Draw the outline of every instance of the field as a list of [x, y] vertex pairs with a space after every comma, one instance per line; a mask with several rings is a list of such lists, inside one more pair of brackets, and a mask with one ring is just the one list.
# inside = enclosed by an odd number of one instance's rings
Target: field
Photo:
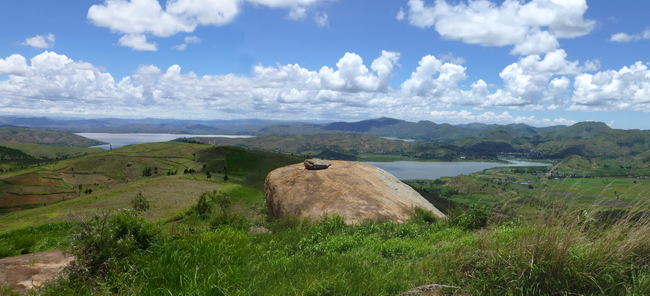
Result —
[[[198, 144], [166, 142], [129, 146], [74, 158], [18, 172], [6, 173], [0, 176], [0, 214], [0, 233], [24, 227], [69, 220], [75, 215], [87, 215], [101, 211], [112, 211], [130, 207], [130, 200], [140, 192], [151, 202], [151, 209], [144, 215], [148, 220], [168, 219], [187, 210], [203, 192], [218, 189], [229, 183], [242, 184], [252, 188], [251, 198], [262, 200], [261, 188], [266, 174], [277, 167], [300, 162], [303, 158], [231, 147], [220, 147]], [[210, 171], [210, 178], [207, 177], [206, 171]], [[224, 181], [226, 174], [228, 181]]]
[[[648, 214], [650, 179], [646, 164], [632, 160], [567, 158], [550, 167], [500, 167], [473, 174], [434, 180], [415, 180], [407, 182], [448, 215], [448, 219], [436, 219], [431, 214], [414, 208], [411, 220], [401, 224], [388, 221], [369, 221], [349, 226], [337, 215], [314, 221], [291, 218], [271, 219], [265, 207], [262, 185], [266, 174], [277, 167], [301, 162], [304, 157], [232, 147], [187, 143], [149, 143], [75, 157], [0, 175], [0, 201], [18, 200], [24, 203], [7, 205], [0, 217], [0, 257], [52, 249], [69, 249], [79, 260], [66, 275], [39, 291], [45, 295], [117, 294], [122, 295], [288, 295], [413, 295], [405, 291], [436, 291], [434, 295], [647, 295], [650, 291], [650, 221]], [[140, 195], [146, 202], [146, 210], [138, 210], [133, 201]], [[52, 199], [35, 201], [35, 197]]]

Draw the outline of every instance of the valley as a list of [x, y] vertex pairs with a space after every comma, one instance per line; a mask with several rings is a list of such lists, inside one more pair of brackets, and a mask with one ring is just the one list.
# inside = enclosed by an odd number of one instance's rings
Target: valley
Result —
[[[101, 253], [112, 264], [68, 270], [77, 278], [65, 277], [40, 291], [46, 295], [187, 293], [264, 294], [284, 295], [297, 290], [304, 294], [396, 294], [432, 283], [444, 283], [446, 295], [466, 295], [493, 287], [514, 291], [547, 281], [550, 273], [554, 282], [543, 291], [572, 291], [592, 295], [594, 280], [615, 295], [624, 290], [645, 291], [644, 284], [628, 274], [646, 274], [644, 262], [650, 255], [646, 250], [650, 225], [648, 208], [650, 204], [650, 131], [614, 130], [597, 123], [580, 123], [570, 127], [538, 130], [535, 136], [508, 126], [475, 133], [452, 141], [429, 142], [393, 140], [367, 133], [374, 130], [395, 128], [403, 122], [377, 126], [376, 122], [391, 123], [387, 118], [369, 122], [329, 125], [340, 129], [333, 133], [259, 135], [245, 138], [180, 137], [173, 141], [134, 144], [108, 150], [87, 147], [97, 142], [79, 139], [75, 147], [66, 147], [54, 141], [33, 143], [2, 142], [0, 170], [0, 257], [5, 257], [66, 248], [85, 261]], [[270, 217], [265, 201], [264, 180], [271, 171], [309, 158], [362, 161], [405, 161], [447, 164], [468, 164], [478, 161], [488, 167], [458, 175], [451, 173], [435, 178], [404, 178], [406, 183], [449, 218], [439, 219], [414, 209], [408, 222], [372, 221], [349, 225], [335, 215], [315, 220]], [[539, 166], [508, 166], [503, 157], [523, 157]], [[147, 204], [142, 210], [136, 210], [137, 196]], [[130, 283], [118, 284], [120, 277], [133, 276]], [[22, 139], [36, 139], [25, 130]], [[554, 269], [558, 266], [574, 266], [569, 269]], [[539, 260], [531, 264], [531, 255]], [[363, 291], [356, 287], [373, 287]]]

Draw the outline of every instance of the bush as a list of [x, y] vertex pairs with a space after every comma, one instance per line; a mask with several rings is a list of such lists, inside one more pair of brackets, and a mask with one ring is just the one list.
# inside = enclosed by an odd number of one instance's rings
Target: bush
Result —
[[147, 211], [150, 207], [150, 204], [148, 200], [142, 194], [142, 192], [139, 192], [130, 202], [134, 211], [139, 212], [143, 212]]
[[452, 208], [449, 214], [449, 223], [467, 230], [474, 230], [483, 228], [487, 226], [487, 223], [490, 216], [490, 209], [486, 206], [482, 206], [474, 204], [464, 209], [460, 207]]
[[77, 258], [68, 269], [69, 274], [72, 278], [105, 277], [109, 271], [114, 262], [129, 258], [139, 251], [148, 249], [157, 238], [158, 230], [152, 224], [145, 222], [143, 218], [130, 210], [124, 210], [114, 215], [107, 212], [96, 214], [90, 219], [82, 222], [72, 235], [70, 253]]
[[435, 223], [439, 220], [438, 219], [432, 212], [419, 207], [415, 207], [412, 211], [410, 220], [414, 222], [419, 223], [431, 224]]
[[195, 212], [203, 219], [205, 219], [211, 214], [212, 206], [209, 200], [208, 194], [204, 193], [199, 196], [197, 203], [194, 207]]

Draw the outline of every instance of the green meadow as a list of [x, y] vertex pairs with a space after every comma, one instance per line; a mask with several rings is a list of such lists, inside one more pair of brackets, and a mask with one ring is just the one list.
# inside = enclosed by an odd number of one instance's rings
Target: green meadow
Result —
[[[262, 189], [265, 176], [273, 169], [303, 161], [304, 157], [225, 146], [171, 142], [135, 145], [76, 156], [22, 170], [0, 173], [0, 200], [28, 201], [33, 198], [68, 194], [65, 198], [3, 207], [0, 216], [0, 257], [5, 257], [54, 249], [65, 249], [78, 259], [61, 277], [29, 293], [43, 295], [646, 295], [650, 293], [650, 228], [647, 207], [650, 179], [644, 164], [632, 160], [567, 158], [549, 167], [500, 167], [473, 174], [434, 180], [412, 180], [407, 182], [448, 215], [448, 219], [438, 219], [422, 209], [413, 209], [411, 220], [401, 224], [388, 221], [369, 221], [349, 226], [337, 215], [313, 221], [291, 218], [272, 219], [268, 214]], [[12, 293], [0, 287], [0, 295]]]

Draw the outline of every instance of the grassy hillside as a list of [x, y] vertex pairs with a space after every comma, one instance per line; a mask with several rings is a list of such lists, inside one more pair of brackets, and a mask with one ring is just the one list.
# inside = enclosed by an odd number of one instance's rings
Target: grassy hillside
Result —
[[56, 146], [65, 146], [84, 147], [100, 145], [107, 143], [79, 136], [71, 133], [58, 131], [49, 131], [41, 129], [31, 128], [26, 128], [11, 126], [0, 126], [0, 143], [29, 143], [42, 144]]
[[15, 142], [11, 143], [0, 143], [0, 145], [21, 151], [35, 158], [48, 159], [59, 159], [104, 151], [104, 149], [100, 148], [72, 147], [55, 146], [31, 143], [20, 143]]
[[409, 142], [397, 140], [391, 140], [379, 137], [361, 134], [340, 133], [336, 134], [300, 135], [279, 135], [240, 139], [218, 138], [193, 138], [189, 139], [217, 145], [232, 145], [252, 149], [304, 155], [321, 158], [351, 160], [402, 160], [409, 159], [448, 160], [457, 159], [461, 156], [471, 157], [453, 145], [428, 142]]
[[[341, 216], [325, 217], [318, 221], [302, 221], [291, 217], [275, 220], [268, 217], [260, 189], [263, 178], [273, 168], [303, 161], [302, 157], [250, 150], [245, 148], [169, 142], [133, 145], [67, 160], [0, 177], [4, 188], [15, 195], [47, 195], [46, 189], [70, 190], [71, 197], [39, 207], [0, 215], [0, 256], [58, 248], [68, 248], [79, 260], [65, 275], [38, 292], [44, 295], [80, 295], [103, 294], [134, 295], [289, 295], [418, 295], [416, 291], [452, 295], [647, 295], [650, 291], [650, 273], [647, 267], [650, 260], [650, 220], [648, 215], [650, 175], [647, 168], [635, 167], [614, 159], [599, 159], [571, 156], [552, 167], [494, 168], [479, 173], [438, 180], [414, 180], [409, 183], [428, 198], [447, 208], [449, 220], [439, 220], [424, 211], [414, 209], [412, 220], [402, 224], [385, 221], [367, 221], [358, 225], [345, 225]], [[140, 194], [150, 203], [149, 209], [141, 213], [118, 209], [132, 208], [131, 200]], [[342, 137], [337, 143], [359, 139]], [[290, 137], [287, 142], [300, 140]]]
[[[220, 188], [227, 184], [242, 184], [257, 192], [257, 199], [261, 200], [261, 192], [266, 174], [275, 168], [301, 162], [305, 158], [280, 154], [249, 150], [233, 147], [217, 147], [208, 145], [168, 142], [127, 146], [16, 172], [0, 175], [0, 214], [0, 233], [17, 228], [70, 219], [69, 212], [84, 214], [95, 212], [99, 209], [112, 210], [128, 207], [130, 199], [140, 192], [152, 201], [153, 210], [147, 214], [147, 218], [154, 219], [168, 218], [188, 208], [202, 192]], [[228, 182], [223, 180], [227, 174]], [[206, 172], [210, 170], [210, 179]]]

